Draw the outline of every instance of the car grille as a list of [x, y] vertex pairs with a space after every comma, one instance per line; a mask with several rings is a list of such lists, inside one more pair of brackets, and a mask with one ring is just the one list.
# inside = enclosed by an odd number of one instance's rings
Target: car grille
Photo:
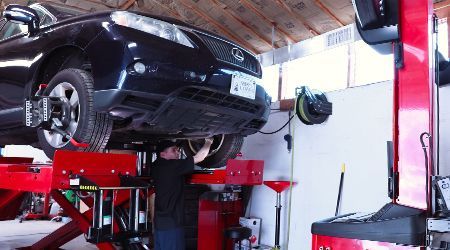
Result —
[[196, 88], [188, 88], [184, 90], [179, 94], [180, 98], [205, 104], [219, 106], [232, 109], [251, 113], [255, 114], [260, 110], [259, 106], [250, 102], [233, 96], [215, 92], [208, 90]]
[[[251, 54], [238, 46], [231, 43], [202, 33], [198, 33], [207, 46], [213, 53], [216, 58], [222, 61], [236, 65], [251, 71], [257, 74], [259, 74], [260, 69], [258, 60]], [[242, 62], [238, 60], [233, 56], [231, 52], [233, 48], [240, 48], [244, 55], [244, 59]]]

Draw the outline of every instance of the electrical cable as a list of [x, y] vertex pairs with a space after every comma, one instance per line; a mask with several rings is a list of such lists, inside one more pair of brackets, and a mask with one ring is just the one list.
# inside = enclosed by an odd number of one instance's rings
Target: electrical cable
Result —
[[[286, 250], [290, 249], [289, 248], [290, 232], [291, 210], [292, 198], [293, 181], [293, 177], [294, 171], [293, 173], [294, 163], [294, 153], [295, 145], [294, 141], [295, 137], [295, 124], [294, 122], [292, 132], [292, 136], [291, 140], [292, 142], [291, 158], [290, 177], [290, 183], [289, 196], [288, 215], [288, 220], [287, 237]], [[289, 123], [293, 116], [294, 118], [295, 114], [289, 119], [288, 123]], [[294, 107], [296, 107], [296, 102]]]
[[[428, 164], [428, 155], [427, 148], [428, 148], [425, 144], [424, 140], [424, 136], [427, 136], [427, 139], [430, 141], [428, 142], [430, 145], [431, 139], [431, 135], [427, 132], [423, 132], [420, 136], [420, 140], [424, 153], [425, 165], [426, 177], [426, 181], [425, 190], [427, 207], [429, 207], [429, 199], [428, 190], [429, 192], [428, 183], [429, 182], [428, 179], [429, 179], [428, 172], [429, 165]], [[431, 211], [426, 211], [429, 212]]]
[[279, 129], [272, 132], [268, 132], [258, 131], [259, 133], [268, 135], [277, 133], [287, 126], [292, 119], [295, 115], [292, 115], [286, 123], [280, 128]]

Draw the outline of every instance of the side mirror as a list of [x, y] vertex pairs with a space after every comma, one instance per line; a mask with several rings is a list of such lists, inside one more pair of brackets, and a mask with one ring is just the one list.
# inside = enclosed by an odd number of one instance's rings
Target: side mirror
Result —
[[15, 23], [27, 25], [28, 26], [28, 30], [31, 34], [35, 34], [36, 32], [39, 28], [39, 24], [40, 22], [39, 17], [37, 13], [34, 9], [24, 6], [13, 4], [9, 5], [8, 5], [3, 13], [3, 15], [6, 19], [7, 20]]

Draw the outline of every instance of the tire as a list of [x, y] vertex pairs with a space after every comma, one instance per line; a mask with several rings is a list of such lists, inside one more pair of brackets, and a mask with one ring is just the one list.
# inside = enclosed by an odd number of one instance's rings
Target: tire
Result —
[[90, 73], [83, 70], [70, 68], [58, 72], [50, 81], [43, 94], [45, 96], [62, 96], [67, 97], [72, 106], [70, 123], [63, 130], [72, 135], [77, 142], [87, 143], [90, 145], [86, 148], [76, 147], [67, 140], [58, 134], [41, 128], [37, 132], [40, 146], [45, 153], [49, 158], [53, 158], [54, 153], [56, 149], [78, 151], [95, 152], [99, 152], [103, 151], [109, 139], [112, 129], [112, 120], [108, 114], [98, 113], [94, 111], [93, 102], [94, 93], [93, 86], [93, 79]]
[[[240, 151], [243, 143], [243, 136], [232, 134], [225, 135], [218, 135], [214, 136], [214, 140], [209, 153], [205, 160], [197, 164], [198, 165], [204, 168], [217, 168], [224, 167], [226, 164], [228, 159], [234, 159]], [[188, 140], [183, 144], [183, 148], [186, 155], [191, 156], [195, 155], [198, 151], [204, 144], [204, 139]]]

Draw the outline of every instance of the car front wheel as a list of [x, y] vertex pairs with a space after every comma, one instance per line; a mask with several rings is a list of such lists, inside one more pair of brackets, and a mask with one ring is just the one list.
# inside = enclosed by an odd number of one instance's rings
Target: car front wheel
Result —
[[[93, 98], [94, 94], [93, 85], [93, 79], [90, 73], [83, 70], [70, 68], [58, 72], [50, 81], [43, 94], [45, 96], [59, 97], [64, 99], [70, 104], [70, 118], [68, 122], [58, 128], [71, 136], [76, 141], [82, 143], [87, 143], [89, 146], [85, 148], [75, 146], [69, 140], [59, 133], [55, 131], [45, 130], [41, 128], [37, 130], [39, 142], [42, 149], [49, 158], [53, 158], [53, 155], [56, 149], [95, 152], [101, 151], [105, 148], [112, 130], [112, 121], [108, 114], [104, 114], [95, 112], [93, 106]], [[59, 110], [51, 110], [55, 113]]]
[[[218, 168], [226, 166], [227, 160], [230, 159], [234, 159], [240, 151], [243, 143], [243, 136], [232, 134], [222, 134], [220, 135], [216, 135], [212, 138], [214, 139], [207, 157], [206, 156], [205, 160], [197, 164], [198, 165], [204, 168]], [[187, 155], [192, 156], [196, 154], [204, 144], [205, 139], [191, 139], [193, 140], [188, 140], [183, 144], [183, 148], [186, 154]]]

